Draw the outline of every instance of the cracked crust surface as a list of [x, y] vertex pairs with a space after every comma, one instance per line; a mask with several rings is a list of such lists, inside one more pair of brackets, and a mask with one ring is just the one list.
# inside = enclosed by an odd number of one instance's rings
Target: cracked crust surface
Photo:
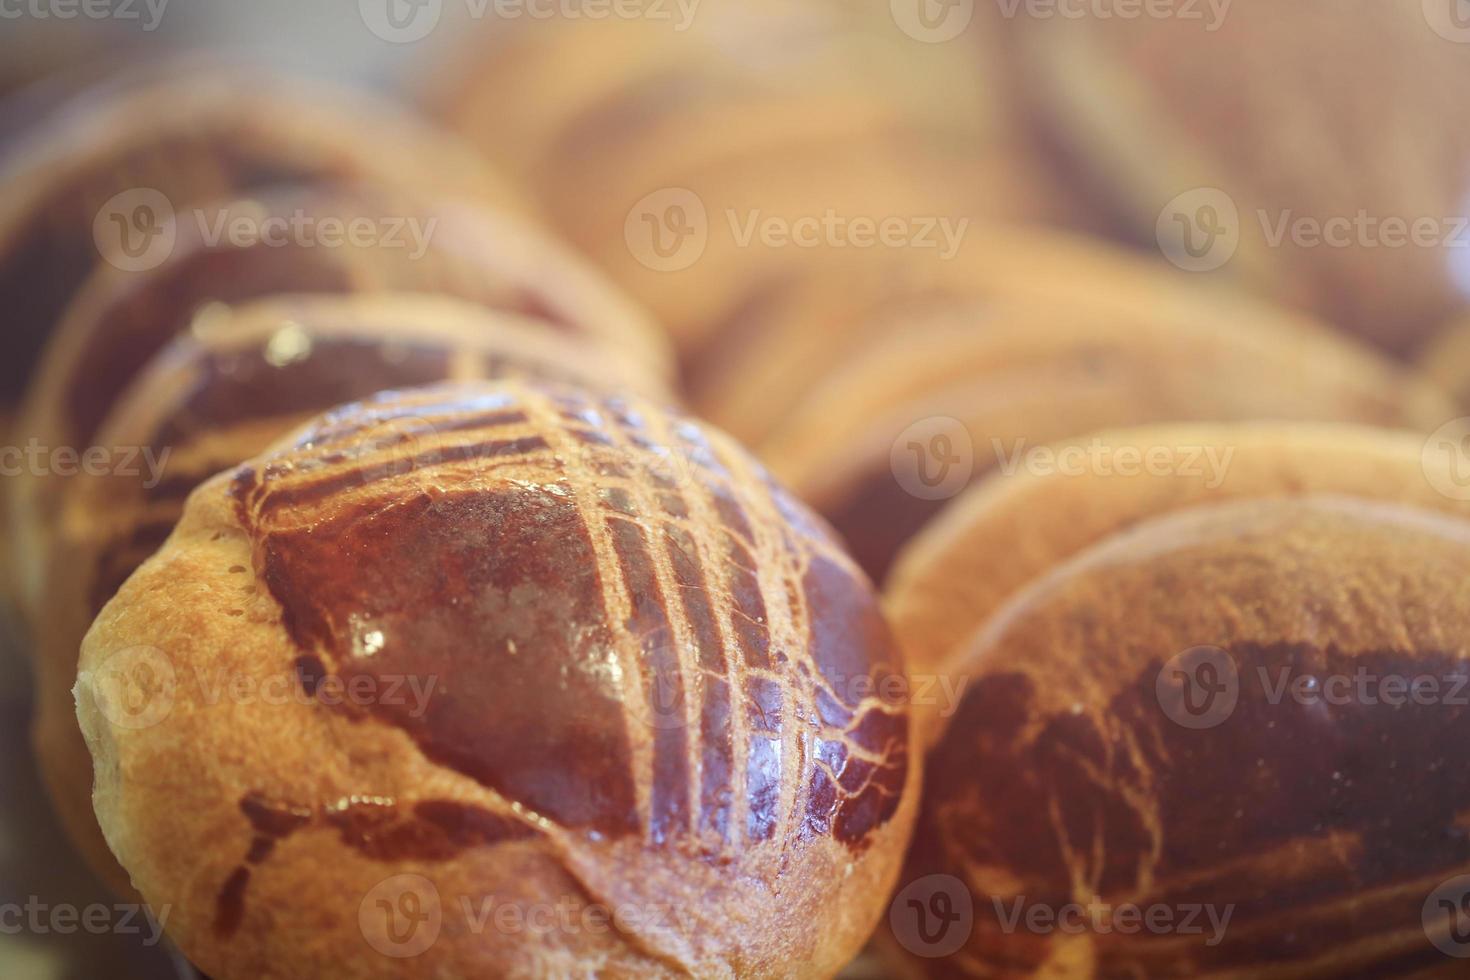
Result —
[[[725, 438], [640, 399], [591, 396], [558, 387], [510, 382], [385, 395], [331, 414], [268, 454], [196, 492], [176, 533], [105, 609], [84, 644], [78, 711], [96, 763], [95, 805], [109, 842], [150, 904], [175, 904], [175, 938], [213, 976], [393, 975], [399, 963], [375, 950], [359, 908], [394, 875], [420, 875], [442, 901], [442, 929], [414, 969], [457, 975], [832, 975], [863, 943], [881, 908], [911, 822], [916, 769], [908, 764], [909, 716], [880, 683], [902, 671], [869, 587], [822, 527]], [[668, 912], [600, 931], [560, 929], [534, 939], [499, 927], [469, 928], [460, 901], [491, 898], [521, 908], [551, 903]], [[207, 695], [209, 677], [288, 692], [284, 703]], [[108, 665], [121, 655], [168, 667], [129, 674], [123, 703]], [[125, 706], [145, 715], [166, 701], [166, 716], [142, 728], [112, 722]], [[385, 696], [398, 679], [435, 687], [424, 699]]]

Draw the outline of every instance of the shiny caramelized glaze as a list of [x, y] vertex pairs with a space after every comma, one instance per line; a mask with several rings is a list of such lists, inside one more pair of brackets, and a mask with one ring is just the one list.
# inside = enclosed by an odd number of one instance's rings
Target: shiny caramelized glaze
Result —
[[151, 488], [136, 480], [121, 488], [116, 477], [106, 491], [109, 507], [120, 518], [107, 526], [91, 579], [91, 614], [95, 615], [133, 571], [163, 543], [178, 520], [189, 493], [210, 476], [264, 450], [272, 440], [318, 412], [387, 389], [445, 381], [528, 377], [579, 383], [636, 383], [603, 366], [604, 378], [594, 376], [595, 351], [574, 350], [572, 339], [540, 335], [538, 324], [480, 313], [474, 306], [401, 300], [360, 304], [353, 300], [324, 299], [272, 301], [221, 315], [231, 321], [202, 336], [187, 336], [166, 348], [126, 403], [108, 436], [110, 445], [144, 445], [169, 462], [161, 480]]
[[[1054, 909], [1069, 903], [1207, 904], [1234, 911], [1221, 943], [1183, 935], [1089, 935], [1091, 976], [1247, 976], [1268, 964], [1282, 976], [1393, 975], [1455, 964], [1426, 941], [1420, 922], [1424, 902], [1439, 882], [1470, 867], [1470, 771], [1461, 748], [1470, 736], [1470, 663], [1462, 582], [1470, 570], [1470, 523], [1404, 508], [1310, 498], [1218, 506], [1158, 520], [1087, 553], [1016, 599], [974, 646], [967, 695], [929, 762], [939, 778], [927, 790], [906, 881], [941, 871], [961, 876], [974, 895], [975, 932], [961, 955], [931, 964], [933, 976], [987, 975], [965, 965], [982, 962], [1026, 977], [1059, 953], [1060, 935], [1003, 929], [1001, 913], [1016, 899]], [[1215, 646], [1231, 659], [1239, 700], [1195, 729], [1178, 724], [1162, 708], [1156, 686], [1172, 658], [1197, 645]], [[1392, 703], [1392, 689], [1373, 687], [1366, 696], [1297, 699], [1281, 679], [1317, 678], [1319, 694], [1330, 693], [1328, 677], [1435, 679], [1437, 703]]]
[[857, 853], [896, 812], [907, 772], [907, 711], [881, 683], [897, 674], [896, 654], [869, 587], [823, 529], [730, 442], [651, 404], [553, 386], [508, 383], [386, 394], [329, 415], [292, 446], [238, 471], [232, 486], [240, 521], [253, 538], [257, 573], [283, 609], [283, 622], [298, 648], [297, 674], [309, 695], [327, 678], [437, 677], [441, 682], [422, 713], [383, 703], [350, 711], [406, 731], [427, 757], [498, 792], [523, 812], [600, 841], [638, 837], [650, 846], [676, 846], [718, 863], [753, 845], [792, 846], [830, 836]]

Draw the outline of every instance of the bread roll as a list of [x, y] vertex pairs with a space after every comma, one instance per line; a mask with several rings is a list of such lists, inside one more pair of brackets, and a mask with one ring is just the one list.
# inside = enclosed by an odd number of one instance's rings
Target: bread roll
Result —
[[1442, 95], [1470, 86], [1461, 0], [1383, 0], [1379, 2], [1236, 0], [1230, 3], [1171, 4], [1166, 16], [1017, 17], [1009, 21], [1010, 44], [1037, 116], [1080, 167], [1116, 201], [1138, 240], [1154, 245], [1162, 233], [1173, 250], [1188, 233], [1195, 256], [1178, 251], [1179, 259], [1204, 274], [1236, 279], [1331, 320], [1397, 353], [1412, 350], [1454, 311], [1466, 309], [1470, 129], [1451, 112]]
[[1100, 433], [1048, 448], [1043, 469], [991, 474], [950, 506], [902, 550], [889, 578], [884, 603], [904, 650], [910, 671], [935, 689], [936, 696], [914, 707], [929, 730], [954, 710], [937, 678], [947, 678], [949, 692], [960, 688], [971, 639], [1011, 596], [1055, 566], [1107, 537], [1160, 515], [1205, 504], [1248, 499], [1338, 494], [1470, 515], [1469, 494], [1454, 495], [1456, 468], [1464, 459], [1459, 448], [1428, 444], [1422, 434], [1341, 425], [1270, 422], [1223, 425], [1165, 425]]
[[936, 312], [957, 304], [1060, 299], [1085, 301], [1090, 308], [1176, 312], [1182, 318], [1265, 318], [1287, 330], [1300, 329], [1285, 313], [1251, 304], [1237, 292], [1204, 285], [1164, 263], [1085, 237], [1018, 225], [983, 225], [972, 222], [964, 228], [953, 254], [945, 247], [898, 249], [869, 254], [863, 263], [810, 270], [802, 276], [774, 277], [727, 322], [690, 375], [693, 401], [702, 414], [751, 445], [760, 445], [812, 389], [813, 381], [891, 334], [904, 334]]
[[1129, 311], [1056, 300], [955, 309], [874, 345], [816, 386], [791, 417], [760, 449], [776, 475], [832, 522], [869, 574], [881, 581], [898, 549], [973, 479], [1039, 445], [1107, 428], [1173, 421], [1241, 421], [1273, 419], [1352, 422], [1433, 430], [1456, 413], [1436, 392], [1370, 353], [1325, 332], [1293, 328], [1293, 320], [1257, 320], [1241, 305], [1239, 318], [1217, 315], [1202, 305], [1191, 318], [1139, 304]]
[[[47, 447], [90, 447], [118, 396], [156, 352], [182, 330], [209, 331], [240, 322], [222, 314], [226, 305], [277, 294], [413, 292], [459, 297], [495, 309], [528, 314], [545, 321], [545, 328], [597, 340], [615, 375], [671, 376], [672, 360], [667, 341], [647, 317], [593, 271], [526, 221], [465, 201], [373, 184], [272, 187], [248, 198], [207, 203], [179, 219], [176, 242], [168, 257], [149, 270], [125, 270], [102, 264], [80, 288], [47, 347], [29, 392], [20, 428], [25, 438]], [[58, 501], [55, 474], [26, 474], [9, 497], [13, 560], [24, 602], [34, 609], [47, 574], [45, 544]], [[362, 238], [330, 233], [365, 224]]]
[[1155, 518], [1084, 551], [1008, 602], [969, 650], [969, 680], [959, 712], [930, 755], [920, 821], [892, 915], [893, 948], [925, 976], [1237, 977], [1461, 976], [1464, 950], [1453, 913], [1469, 872], [1462, 818], [1470, 801], [1470, 769], [1458, 747], [1470, 731], [1464, 684], [1470, 673], [1470, 609], [1462, 584], [1470, 569], [1470, 525], [1463, 517], [1348, 498], [1306, 497], [1223, 503]]
[[77, 288], [103, 257], [129, 268], [145, 267], [166, 251], [165, 225], [170, 212], [279, 183], [324, 179], [378, 179], [404, 186], [430, 185], [447, 195], [461, 194], [516, 208], [515, 197], [459, 144], [380, 102], [250, 68], [190, 58], [175, 65], [148, 68], [86, 91], [49, 114], [44, 124], [31, 127], [4, 158], [0, 176], [7, 190], [0, 202], [0, 298], [13, 325], [0, 342], [0, 403], [14, 404], [27, 381], [40, 348]]
[[[150, 904], [171, 904], [170, 935], [211, 976], [400, 976], [411, 943], [414, 973], [453, 976], [728, 976], [831, 975], [859, 949], [878, 916], [907, 838], [917, 774], [907, 761], [908, 709], [883, 691], [902, 668], [869, 586], [822, 526], [725, 437], [646, 401], [509, 382], [388, 395], [331, 413], [256, 460], [199, 488], [173, 536], [104, 609], [84, 643], [77, 693], [79, 717], [96, 765], [95, 805], [108, 842]], [[536, 911], [564, 907], [574, 928], [512, 929], [498, 915], [478, 929], [463, 914], [489, 900], [523, 923], [545, 922]], [[233, 679], [238, 695], [209, 701], [201, 677]], [[386, 691], [393, 679], [420, 683], [421, 702]], [[414, 914], [386, 926], [383, 909]], [[268, 704], [245, 690], [283, 692]]]
[[591, 343], [549, 334], [541, 322], [488, 312], [458, 301], [425, 297], [388, 296], [279, 299], [250, 304], [222, 314], [211, 330], [184, 334], [168, 346], [133, 383], [101, 431], [97, 445], [108, 451], [107, 465], [56, 482], [51, 521], [43, 533], [54, 559], [47, 567], [36, 631], [36, 745], [53, 800], [79, 850], [113, 887], [125, 888], [127, 881], [101, 839], [91, 805], [91, 766], [77, 726], [72, 694], [81, 639], [87, 627], [128, 576], [168, 538], [194, 488], [208, 478], [262, 452], [279, 437], [328, 408], [390, 388], [459, 379], [534, 377], [647, 393], [650, 398], [668, 400], [657, 384]]
[[[525, 20], [499, 25], [499, 43], [468, 31], [464, 71], [453, 72], [438, 101], [452, 125], [504, 166], [526, 175], [557, 228], [596, 259], [671, 329], [681, 352], [696, 360], [725, 324], [778, 279], [805, 277], [829, 266], [858, 267], [876, 232], [850, 229], [899, 221], [908, 235], [916, 224], [940, 215], [953, 222], [999, 217], [1068, 221], [1076, 210], [1074, 198], [1044, 172], [967, 46], [929, 44], [900, 30], [886, 6], [824, 2], [800, 5], [724, 1], [702, 4], [689, 24], [678, 23], [682, 6], [657, 4], [637, 18]], [[776, 236], [810, 239], [808, 244], [779, 243], [751, 226], [777, 222]], [[841, 227], [815, 229], [831, 213]]]

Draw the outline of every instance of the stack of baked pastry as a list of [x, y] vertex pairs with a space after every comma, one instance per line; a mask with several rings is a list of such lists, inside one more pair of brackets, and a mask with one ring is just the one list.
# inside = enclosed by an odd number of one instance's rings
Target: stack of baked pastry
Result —
[[[934, 44], [935, 22], [823, 0], [803, 7], [707, 1], [687, 25], [667, 3], [608, 20], [530, 18], [488, 40], [468, 34], [463, 62], [434, 81], [432, 103], [452, 134], [364, 96], [204, 61], [164, 64], [92, 87], [22, 134], [0, 170], [0, 295], [12, 312], [2, 389], [15, 443], [41, 461], [5, 484], [9, 587], [30, 628], [36, 680], [35, 746], [56, 808], [81, 853], [116, 890], [169, 910], [168, 935], [209, 977], [835, 976], [867, 946], [900, 976], [1453, 976], [1466, 943], [1469, 684], [1470, 517], [1452, 357], [1425, 373], [1363, 342], [1402, 351], [1454, 317], [1458, 301], [1291, 251], [1292, 287], [1272, 281], [1246, 235], [1231, 275], [1194, 275], [1117, 243], [1183, 174], [1214, 173], [1247, 214], [1313, 183], [1302, 173], [1272, 183], [1216, 122], [1239, 116], [1277, 136], [1275, 111], [1192, 62], [1178, 24], [1088, 34], [978, 11], [964, 42]], [[1258, 3], [1238, 0], [1239, 18], [1200, 44], [1270, 60], [1322, 25], [1306, 10], [1270, 27]], [[1167, 104], [1141, 106], [1139, 133], [1081, 121], [1079, 64], [1123, 106], [1145, 90], [1202, 98], [1200, 133]], [[1404, 27], [1398, 0], [1366, 22], [1424, 86], [1459, 67]], [[758, 229], [815, 217], [822, 231], [809, 249]], [[898, 228], [902, 243], [854, 247], [852, 219]], [[1410, 199], [1345, 175], [1334, 204], [1369, 185], [1394, 209]], [[366, 230], [331, 247], [303, 232], [332, 223]]]

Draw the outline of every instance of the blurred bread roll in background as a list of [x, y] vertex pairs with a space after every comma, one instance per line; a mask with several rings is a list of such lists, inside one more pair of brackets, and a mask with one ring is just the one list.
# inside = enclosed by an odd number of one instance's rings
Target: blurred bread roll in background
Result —
[[659, 5], [667, 17], [524, 19], [497, 25], [499, 40], [470, 29], [462, 70], [439, 82], [432, 101], [457, 130], [531, 185], [552, 223], [654, 310], [688, 358], [696, 357], [729, 320], [776, 280], [799, 279], [811, 270], [855, 264], [879, 245], [876, 227], [887, 221], [908, 225], [941, 217], [957, 224], [997, 217], [1079, 222], [1080, 205], [1037, 156], [988, 75], [990, 64], [963, 45], [932, 45], [905, 34], [881, 5], [820, 2], [797, 6], [717, 0], [698, 5], [686, 23], [675, 5]]
[[[821, 377], [841, 369], [848, 360], [862, 357], [869, 347], [903, 335], [957, 305], [980, 308], [991, 303], [1064, 300], [1088, 309], [1133, 311], [1147, 307], [1160, 314], [1171, 312], [1183, 319], [1268, 316], [1285, 321], [1282, 312], [1265, 313], [1240, 291], [1198, 281], [1161, 261], [1099, 240], [1031, 226], [973, 223], [934, 229], [936, 247], [899, 249], [869, 255], [861, 263], [818, 269], [774, 281], [727, 322], [705, 356], [695, 363], [689, 377], [692, 401], [705, 416], [756, 447], [788, 418]], [[975, 330], [983, 330], [984, 318], [977, 318]]]
[[430, 185], [443, 194], [479, 198], [505, 208], [518, 208], [516, 195], [464, 147], [382, 100], [318, 83], [205, 58], [189, 58], [114, 78], [76, 95], [26, 129], [0, 162], [0, 178], [8, 189], [0, 201], [0, 299], [14, 324], [0, 342], [0, 403], [15, 405], [42, 347], [76, 290], [99, 263], [111, 262], [125, 269], [146, 268], [168, 253], [168, 220], [194, 206], [277, 184], [321, 180], [379, 180], [407, 187]]
[[[672, 380], [673, 362], [668, 342], [651, 320], [592, 268], [529, 221], [470, 198], [452, 198], [384, 183], [325, 183], [265, 187], [248, 197], [207, 201], [168, 224], [173, 247], [150, 269], [125, 269], [101, 263], [73, 296], [36, 370], [20, 422], [25, 434], [45, 446], [91, 446], [117, 397], [169, 339], [187, 330], [203, 334], [239, 323], [227, 314], [231, 304], [269, 295], [406, 292], [462, 298], [490, 308], [536, 317], [547, 330], [599, 341], [611, 377], [646, 373], [648, 382]], [[9, 493], [13, 565], [24, 605], [35, 607], [47, 575], [45, 542], [59, 499], [53, 491], [61, 475], [23, 473]]]
[[1132, 309], [1062, 299], [954, 306], [898, 330], [876, 331], [862, 352], [822, 379], [757, 449], [776, 475], [832, 522], [864, 569], [881, 583], [900, 547], [972, 481], [996, 467], [1022, 465], [1030, 448], [1105, 428], [1175, 421], [1239, 421], [1275, 419], [1352, 422], [1432, 431], [1457, 413], [1439, 392], [1366, 348], [1269, 307], [1245, 302], [1219, 308], [1204, 302], [1186, 314], [1177, 306], [1154, 307], [1141, 291]]
[[1465, 308], [1470, 281], [1470, 129], [1457, 120], [1446, 95], [1470, 87], [1469, 28], [1461, 0], [1306, 0], [1285, 4], [1267, 0], [1237, 0], [1219, 4], [1173, 5], [1165, 16], [1027, 16], [1004, 19], [1013, 63], [1035, 118], [1093, 185], [1105, 189], [1098, 206], [1113, 202], [1121, 223], [1139, 243], [1160, 246], [1191, 270], [1240, 280], [1291, 305], [1311, 311], [1395, 353], [1413, 351], [1452, 313]]

